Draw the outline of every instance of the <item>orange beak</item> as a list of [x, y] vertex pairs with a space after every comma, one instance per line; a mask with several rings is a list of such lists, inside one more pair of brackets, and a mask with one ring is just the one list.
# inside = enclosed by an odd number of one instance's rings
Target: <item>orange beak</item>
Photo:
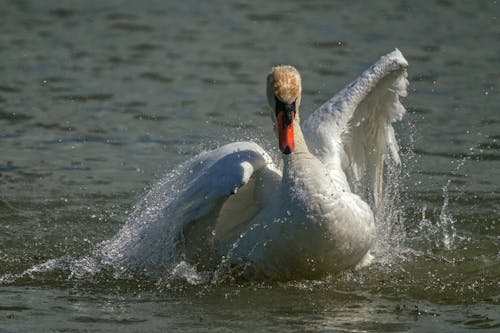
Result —
[[294, 149], [294, 136], [293, 123], [295, 114], [291, 112], [291, 121], [285, 121], [284, 116], [284, 111], [277, 113], [277, 127], [279, 143], [279, 147], [282, 153], [286, 154], [290, 154]]

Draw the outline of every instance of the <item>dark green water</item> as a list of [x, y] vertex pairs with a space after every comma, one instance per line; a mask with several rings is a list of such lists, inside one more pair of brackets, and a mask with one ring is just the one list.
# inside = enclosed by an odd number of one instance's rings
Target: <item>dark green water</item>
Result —
[[[75, 2], [0, 1], [0, 265], [0, 332], [152, 332], [157, 331], [242, 332], [435, 332], [496, 331], [500, 329], [500, 40], [500, 6], [496, 1], [456, 2], [449, 1], [391, 2], [290, 1], [270, 4], [266, 1], [138, 2], [116, 0]], [[112, 269], [93, 266], [92, 256], [101, 243], [116, 234], [141, 199], [169, 170], [199, 152], [238, 139], [255, 140], [272, 152], [275, 147], [264, 94], [265, 76], [271, 66], [281, 63], [293, 64], [303, 73], [303, 114], [312, 111], [382, 55], [398, 47], [409, 61], [410, 94], [404, 101], [409, 113], [397, 127], [404, 163], [400, 183], [397, 220], [381, 229], [376, 263], [365, 269], [315, 281], [267, 283], [197, 280], [189, 270], [176, 272], [174, 278], [155, 280], [123, 276]]]

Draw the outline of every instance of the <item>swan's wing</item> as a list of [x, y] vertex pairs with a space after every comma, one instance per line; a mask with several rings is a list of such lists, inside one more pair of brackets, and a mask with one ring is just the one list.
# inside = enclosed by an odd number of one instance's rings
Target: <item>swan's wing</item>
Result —
[[215, 241], [221, 242], [229, 238], [234, 231], [252, 219], [259, 211], [274, 191], [281, 178], [281, 173], [275, 168], [271, 158], [261, 147], [254, 143], [246, 142], [239, 142], [229, 144], [212, 151], [200, 154], [192, 160], [187, 167], [188, 171], [187, 181], [183, 187], [174, 205], [168, 207], [170, 217], [173, 223], [179, 223], [181, 227], [181, 232], [188, 252], [202, 250], [204, 243]]
[[104, 262], [110, 263], [125, 270], [130, 270], [153, 276], [160, 276], [172, 273], [177, 265], [186, 257], [203, 265], [213, 251], [214, 231], [220, 231], [221, 237], [248, 220], [258, 207], [260, 202], [264, 201], [276, 187], [276, 183], [280, 181], [282, 175], [274, 167], [271, 159], [265, 151], [256, 144], [248, 142], [239, 142], [227, 145], [214, 150], [202, 153], [168, 173], [161, 181], [157, 183], [137, 206], [127, 222], [114, 238], [102, 244], [100, 251]]
[[406, 96], [408, 83], [406, 69], [408, 64], [400, 51], [396, 50], [383, 56], [360, 76], [314, 112], [303, 124], [303, 129], [309, 148], [321, 161], [334, 170], [342, 167], [352, 188], [355, 192], [364, 196], [369, 192], [376, 205], [381, 197], [384, 159], [387, 151], [395, 163], [400, 163], [398, 152], [399, 148], [393, 130], [392, 123], [402, 119], [405, 109], [398, 98]]

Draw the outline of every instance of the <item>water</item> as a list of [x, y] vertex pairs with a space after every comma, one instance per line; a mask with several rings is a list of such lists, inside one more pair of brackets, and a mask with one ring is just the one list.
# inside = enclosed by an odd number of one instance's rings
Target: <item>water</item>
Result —
[[[1, 1], [0, 6], [0, 225], [0, 332], [49, 331], [278, 331], [398, 332], [417, 331], [497, 331], [500, 326], [500, 260], [499, 234], [500, 185], [499, 144], [500, 10], [497, 1], [459, 2], [438, 1], [406, 2], [283, 2], [271, 4], [265, 1], [157, 2], [139, 3], [119, 0], [75, 2]], [[396, 130], [402, 147], [403, 169], [391, 184], [398, 184], [396, 207], [390, 210], [393, 223], [380, 225], [377, 263], [365, 269], [315, 281], [276, 283], [205, 280], [182, 262], [163, 280], [126, 275], [117, 268], [103, 267], [94, 259], [101, 243], [113, 237], [154, 185], [161, 182], [166, 172], [199, 152], [238, 139], [255, 140], [272, 152], [275, 144], [265, 103], [264, 78], [271, 65], [290, 62], [301, 70], [304, 85], [303, 114], [313, 110], [382, 55], [397, 46], [409, 61], [410, 92], [404, 103], [410, 112]]]

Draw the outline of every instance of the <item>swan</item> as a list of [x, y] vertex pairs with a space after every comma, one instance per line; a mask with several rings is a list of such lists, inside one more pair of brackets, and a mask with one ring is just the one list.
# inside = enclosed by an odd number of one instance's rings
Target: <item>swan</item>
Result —
[[[199, 270], [210, 269], [224, 261], [239, 269], [245, 277], [273, 279], [314, 278], [347, 269], [363, 267], [369, 264], [373, 257], [371, 253], [376, 236], [375, 213], [380, 208], [384, 161], [387, 157], [399, 164], [398, 146], [392, 123], [402, 119], [405, 109], [399, 100], [407, 94], [407, 62], [398, 49], [382, 57], [355, 80], [302, 121], [300, 112], [302, 83], [298, 69], [284, 64], [273, 68], [267, 77], [267, 96], [273, 125], [282, 159], [282, 168], [278, 167], [267, 152], [254, 142], [235, 142], [200, 154], [184, 165], [178, 177], [173, 197], [165, 206], [150, 216], [151, 221], [141, 221], [142, 227], [132, 232], [123, 232], [117, 238], [122, 246], [111, 251], [115, 259], [120, 256], [121, 265], [128, 261], [144, 271], [152, 271], [176, 256], [196, 266]], [[166, 243], [173, 244], [170, 250], [158, 251]]]

